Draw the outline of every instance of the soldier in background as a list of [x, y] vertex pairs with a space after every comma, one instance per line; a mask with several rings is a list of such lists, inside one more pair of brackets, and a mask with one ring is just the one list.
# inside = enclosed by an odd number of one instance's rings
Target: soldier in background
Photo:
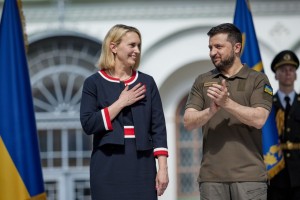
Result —
[[279, 89], [273, 98], [273, 103], [276, 113], [276, 122], [280, 141], [284, 156], [285, 164], [285, 168], [282, 170], [274, 177], [270, 181], [270, 185], [268, 191], [268, 200], [300, 200], [300, 95], [295, 92], [294, 85], [296, 78], [297, 80], [297, 75], [296, 71], [299, 66], [299, 60], [294, 52], [288, 50], [284, 50], [277, 54], [271, 64], [271, 70], [275, 73], [275, 77], [279, 84]]

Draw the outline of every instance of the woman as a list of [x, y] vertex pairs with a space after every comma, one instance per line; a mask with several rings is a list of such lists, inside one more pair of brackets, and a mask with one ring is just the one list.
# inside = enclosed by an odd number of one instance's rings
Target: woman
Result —
[[[81, 124], [86, 134], [93, 135], [93, 149], [90, 166], [90, 179], [92, 199], [95, 200], [128, 200], [156, 200], [158, 196], [163, 194], [168, 184], [167, 160], [168, 154], [165, 122], [162, 105], [158, 89], [153, 78], [137, 70], [140, 61], [141, 47], [141, 34], [136, 28], [119, 24], [111, 28], [105, 37], [99, 62], [100, 70], [86, 79], [83, 86], [80, 114]], [[158, 161], [158, 171], [156, 171], [156, 166], [155, 157]]]

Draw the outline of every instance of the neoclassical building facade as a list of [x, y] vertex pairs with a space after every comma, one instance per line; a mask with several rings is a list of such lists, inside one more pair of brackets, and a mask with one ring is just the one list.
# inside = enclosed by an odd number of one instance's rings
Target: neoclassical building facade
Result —
[[[211, 27], [224, 22], [232, 22], [235, 8], [235, 0], [213, 0], [209, 1], [201, 0], [196, 1], [190, 0], [181, 1], [177, 0], [162, 1], [130, 0], [119, 1], [41, 0], [23, 1], [23, 9], [26, 20], [26, 30], [28, 37], [28, 59], [38, 131], [45, 184], [48, 200], [83, 200], [90, 199], [89, 182], [89, 160], [91, 152], [91, 138], [83, 133], [79, 120], [79, 112], [82, 84], [85, 78], [98, 70], [95, 65], [101, 53], [101, 47], [104, 36], [113, 25], [121, 23], [137, 27], [142, 32], [142, 56], [140, 70], [153, 76], [159, 88], [163, 103], [167, 126], [169, 151], [170, 155], [168, 160], [170, 181], [169, 186], [164, 195], [158, 199], [171, 200], [190, 200], [199, 199], [198, 185], [196, 181], [202, 154], [202, 133], [200, 129], [190, 132], [184, 129], [182, 122], [185, 102], [189, 91], [197, 75], [215, 67], [210, 63], [208, 44], [208, 38], [206, 34]], [[279, 51], [286, 49], [294, 50], [300, 58], [300, 1], [294, 0], [281, 1], [277, 0], [252, 0], [251, 4], [253, 17], [265, 72], [268, 76], [275, 91], [279, 88], [269, 65], [274, 57]], [[295, 89], [300, 92], [299, 79]]]

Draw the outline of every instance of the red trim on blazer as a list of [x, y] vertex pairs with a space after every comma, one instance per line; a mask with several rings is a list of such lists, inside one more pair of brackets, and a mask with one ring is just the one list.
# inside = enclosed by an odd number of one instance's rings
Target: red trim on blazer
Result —
[[[116, 78], [111, 76], [104, 71], [106, 70], [102, 70], [98, 71], [98, 72], [102, 77], [108, 81], [113, 82], [119, 83], [121, 82], [119, 78]], [[131, 77], [125, 81], [124, 82], [125, 85], [130, 85], [136, 81], [138, 77], [138, 73], [134, 70], [133, 69]]]
[[135, 135], [134, 126], [124, 126], [124, 138], [135, 138]]
[[106, 130], [113, 130], [112, 123], [111, 125], [110, 115], [107, 107], [103, 109], [102, 108], [101, 112], [103, 119], [104, 125]]
[[169, 156], [168, 153], [168, 149], [166, 148], [155, 148], [154, 151], [154, 156], [156, 157], [160, 155], [163, 155], [168, 157]]

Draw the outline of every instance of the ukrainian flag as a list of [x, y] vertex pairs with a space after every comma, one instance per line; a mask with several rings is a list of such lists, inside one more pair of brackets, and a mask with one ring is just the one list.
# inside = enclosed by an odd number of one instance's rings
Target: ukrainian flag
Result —
[[[239, 28], [243, 35], [243, 47], [242, 52], [241, 59], [243, 63], [247, 63], [249, 66], [257, 71], [264, 71], [259, 49], [258, 42], [256, 35], [254, 26], [249, 2], [246, 0], [237, 0], [236, 5], [234, 19], [234, 24]], [[284, 166], [284, 162], [282, 153], [280, 148], [275, 118], [275, 111], [272, 109], [266, 123], [262, 129], [263, 133], [263, 151], [265, 163], [268, 171], [269, 178], [274, 177]], [[270, 91], [268, 92], [272, 92], [272, 89], [270, 87]]]
[[24, 43], [24, 37], [21, 19], [22, 13], [20, 8], [21, 2], [14, 0], [6, 0], [3, 7], [0, 28], [0, 200], [45, 200], [46, 196], [44, 190], [44, 186], [38, 144], [37, 132], [33, 105], [30, 81]]

